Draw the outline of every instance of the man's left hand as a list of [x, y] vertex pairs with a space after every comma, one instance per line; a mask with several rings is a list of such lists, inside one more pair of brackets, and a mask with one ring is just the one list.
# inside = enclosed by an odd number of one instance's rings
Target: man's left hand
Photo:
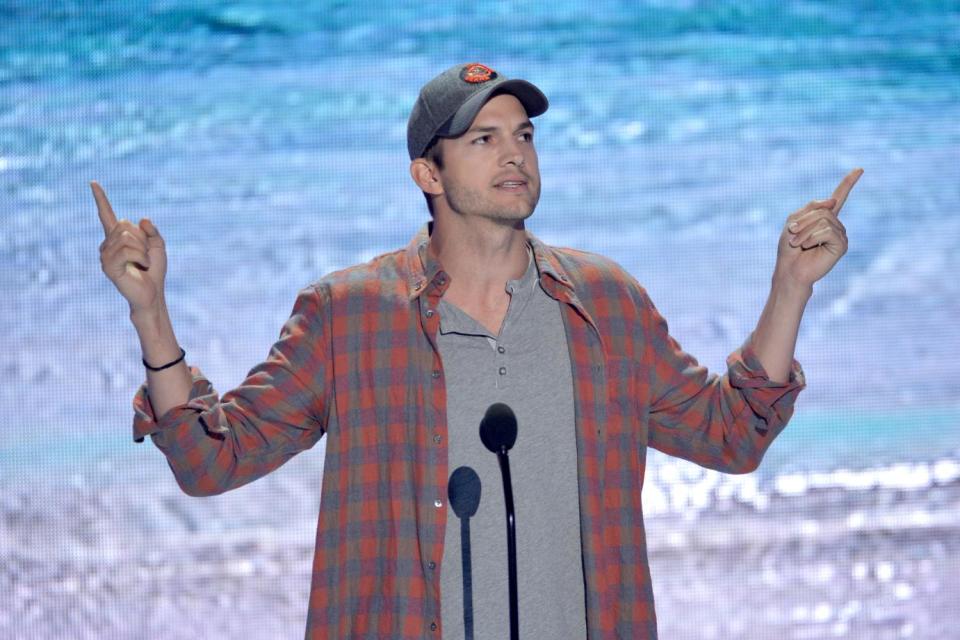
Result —
[[789, 215], [779, 240], [777, 261], [774, 278], [785, 280], [785, 284], [808, 287], [826, 275], [847, 251], [848, 243], [845, 229], [838, 216], [850, 192], [862, 174], [863, 169], [855, 169], [842, 180], [828, 200], [813, 201], [801, 209]]

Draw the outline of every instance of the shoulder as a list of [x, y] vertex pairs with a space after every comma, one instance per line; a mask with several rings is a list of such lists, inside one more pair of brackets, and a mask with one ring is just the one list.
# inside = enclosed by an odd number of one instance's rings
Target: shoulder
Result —
[[366, 262], [332, 272], [322, 277], [311, 285], [320, 295], [333, 301], [346, 297], [361, 299], [365, 297], [395, 297], [406, 298], [406, 281], [409, 270], [406, 265], [407, 258], [403, 249], [399, 249], [375, 257]]
[[646, 291], [633, 275], [612, 259], [595, 253], [572, 248], [547, 246], [546, 250], [551, 253], [577, 293], [579, 297], [611, 296], [622, 295], [633, 299], [638, 302], [645, 302], [648, 298]]
[[555, 256], [562, 267], [571, 275], [581, 275], [586, 278], [621, 278], [627, 275], [625, 270], [613, 260], [602, 255], [574, 248], [547, 246], [546, 248]]

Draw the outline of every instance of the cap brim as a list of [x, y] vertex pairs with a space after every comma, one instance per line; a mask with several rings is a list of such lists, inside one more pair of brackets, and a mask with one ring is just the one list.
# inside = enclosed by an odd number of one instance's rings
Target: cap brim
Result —
[[536, 86], [527, 81], [519, 79], [510, 79], [494, 85], [473, 95], [461, 106], [448, 123], [437, 131], [436, 135], [442, 137], [456, 137], [467, 131], [478, 113], [483, 106], [492, 96], [502, 94], [511, 94], [520, 101], [529, 117], [539, 116], [547, 110], [549, 105], [547, 98]]

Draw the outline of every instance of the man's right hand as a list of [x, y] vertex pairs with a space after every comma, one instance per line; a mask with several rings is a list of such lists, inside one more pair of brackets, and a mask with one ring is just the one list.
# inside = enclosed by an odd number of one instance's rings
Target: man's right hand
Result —
[[90, 183], [97, 206], [99, 218], [105, 232], [105, 240], [100, 246], [100, 255], [102, 270], [129, 303], [132, 315], [156, 310], [164, 304], [164, 282], [167, 264], [164, 241], [157, 229], [149, 219], [141, 219], [137, 226], [127, 220], [117, 220], [104, 191], [96, 181]]

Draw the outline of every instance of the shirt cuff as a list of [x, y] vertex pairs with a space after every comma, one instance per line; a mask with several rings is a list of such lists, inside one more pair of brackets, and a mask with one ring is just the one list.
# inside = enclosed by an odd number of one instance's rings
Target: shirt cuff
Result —
[[173, 407], [157, 420], [149, 396], [146, 383], [141, 384], [133, 399], [134, 416], [133, 425], [133, 438], [135, 442], [142, 442], [147, 435], [151, 435], [159, 431], [171, 428], [182, 422], [190, 416], [192, 412], [203, 412], [212, 408], [217, 402], [217, 394], [212, 385], [195, 366], [189, 367], [193, 383], [186, 403]]
[[793, 358], [787, 382], [771, 381], [749, 339], [727, 358], [730, 386], [739, 390], [746, 404], [759, 421], [758, 430], [767, 431], [771, 429], [778, 430], [786, 425], [793, 413], [793, 407], [797, 396], [806, 386], [805, 375], [799, 362]]

